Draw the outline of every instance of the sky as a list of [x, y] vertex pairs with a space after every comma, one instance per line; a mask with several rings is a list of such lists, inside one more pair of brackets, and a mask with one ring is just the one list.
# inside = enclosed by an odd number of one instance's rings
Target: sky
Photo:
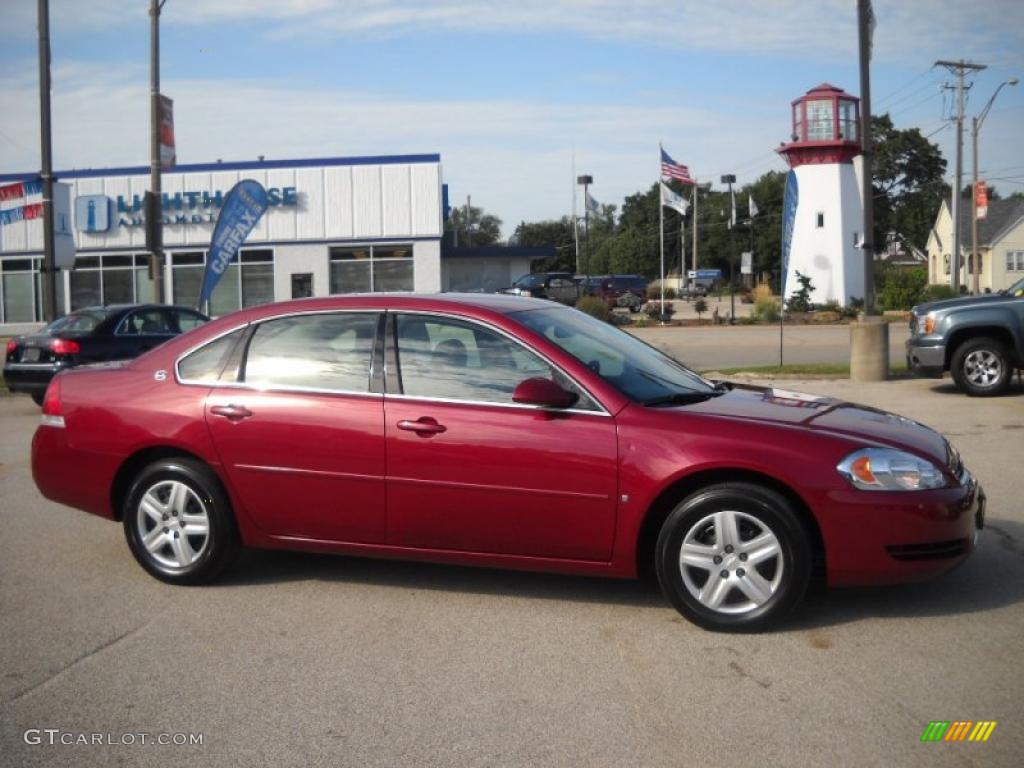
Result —
[[[658, 179], [658, 142], [702, 182], [733, 172], [741, 185], [786, 165], [774, 150], [789, 134], [789, 103], [823, 81], [859, 94], [855, 0], [716, 0], [707, 3], [676, 0], [429, 0], [166, 0], [161, 19], [161, 90], [173, 99], [178, 163], [371, 155], [440, 153], [453, 205], [467, 199], [502, 219], [507, 237], [519, 222], [556, 218], [571, 212], [574, 171], [594, 176], [593, 197], [614, 206]], [[1020, 0], [875, 0], [876, 27], [871, 71], [873, 112], [889, 112], [898, 128], [916, 127], [940, 145], [954, 173], [955, 133], [950, 117], [953, 75], [933, 65], [936, 59], [966, 59], [989, 65], [969, 79], [963, 173], [970, 175], [970, 123], [1002, 81], [1024, 75], [1024, 6]], [[54, 167], [59, 170], [149, 164], [149, 0], [50, 0]], [[0, 173], [39, 170], [40, 160], [36, 0], [0, 0]], [[1002, 89], [980, 132], [981, 174], [1003, 192], [1024, 191], [1024, 83]]]

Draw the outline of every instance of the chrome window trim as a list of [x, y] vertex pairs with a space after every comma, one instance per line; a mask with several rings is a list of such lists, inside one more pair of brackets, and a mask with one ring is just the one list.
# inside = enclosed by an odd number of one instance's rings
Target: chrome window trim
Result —
[[[541, 406], [502, 403], [489, 401], [420, 397], [405, 394], [397, 395], [386, 394], [386, 396], [442, 402], [461, 403], [484, 405], [504, 406], [556, 412], [571, 412], [611, 416], [611, 414], [601, 401], [586, 387], [581, 384], [576, 378], [568, 374], [562, 367], [538, 350], [527, 345], [506, 331], [480, 319], [434, 310], [397, 309], [387, 311], [396, 315], [425, 315], [443, 317], [478, 324], [500, 335], [539, 358], [556, 370], [581, 390], [597, 405], [599, 410], [573, 409], [548, 409]], [[396, 353], [401, 366], [401, 354], [397, 347], [397, 332], [396, 334]]]
[[241, 329], [275, 320], [293, 317], [327, 314], [383, 314], [386, 309], [375, 309], [358, 308], [354, 309], [325, 309], [285, 312], [240, 324], [192, 347], [176, 359], [174, 367], [176, 380], [178, 384], [233, 389], [243, 389], [256, 392], [290, 392], [324, 394], [363, 395], [381, 398], [382, 393], [299, 387], [259, 387], [243, 382], [205, 382], [183, 379], [179, 371], [179, 365], [184, 358], [203, 347]]
[[[371, 308], [346, 308], [342, 309], [322, 309], [284, 312], [240, 324], [189, 348], [176, 359], [174, 365], [175, 379], [178, 384], [223, 389], [245, 390], [255, 392], [269, 392], [315, 394], [328, 394], [406, 400], [509, 408], [557, 413], [570, 413], [601, 416], [611, 418], [612, 414], [591, 391], [543, 353], [529, 346], [502, 329], [475, 317], [436, 310]], [[501, 335], [539, 357], [577, 386], [598, 406], [598, 410], [572, 409], [549, 409], [542, 406], [486, 401], [434, 398], [392, 393], [361, 392], [342, 390], [292, 387], [258, 387], [242, 382], [205, 382], [183, 379], [178, 368], [184, 358], [201, 348], [239, 330], [269, 321], [290, 317], [338, 313], [427, 315], [447, 318], [478, 324]]]

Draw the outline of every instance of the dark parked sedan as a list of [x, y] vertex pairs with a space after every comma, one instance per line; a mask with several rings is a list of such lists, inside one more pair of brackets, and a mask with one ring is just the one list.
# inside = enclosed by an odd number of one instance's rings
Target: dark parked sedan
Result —
[[29, 393], [40, 406], [46, 388], [53, 376], [64, 369], [83, 364], [134, 358], [176, 335], [192, 329], [209, 320], [207, 316], [184, 307], [149, 304], [137, 305], [118, 305], [84, 308], [64, 316], [37, 332], [10, 340], [7, 344], [4, 369], [5, 384], [11, 392]]
[[710, 382], [630, 335], [574, 309], [535, 299], [480, 295], [379, 295], [312, 299], [259, 307], [227, 315], [129, 362], [64, 371], [49, 385], [32, 448], [32, 476], [45, 497], [124, 524], [128, 546], [144, 570], [172, 584], [209, 582], [228, 566], [241, 545], [622, 577], [654, 571], [671, 603], [690, 620], [710, 629], [753, 630], [775, 623], [800, 601], [814, 572], [836, 586], [911, 581], [947, 572], [971, 553], [984, 518], [984, 494], [944, 436], [910, 419], [834, 399], [764, 388]]

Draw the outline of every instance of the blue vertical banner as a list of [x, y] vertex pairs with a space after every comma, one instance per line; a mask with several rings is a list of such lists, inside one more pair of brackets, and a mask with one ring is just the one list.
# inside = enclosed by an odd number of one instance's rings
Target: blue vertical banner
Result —
[[225, 197], [216, 222], [207, 259], [200, 298], [200, 308], [208, 302], [218, 282], [236, 255], [240, 247], [268, 207], [268, 195], [263, 186], [256, 181], [247, 179], [239, 182], [229, 191]]
[[786, 286], [795, 218], [798, 202], [798, 183], [795, 171], [791, 170], [787, 176], [785, 187], [782, 221], [781, 264], [782, 271], [781, 280], [781, 296], [784, 307], [786, 298]]

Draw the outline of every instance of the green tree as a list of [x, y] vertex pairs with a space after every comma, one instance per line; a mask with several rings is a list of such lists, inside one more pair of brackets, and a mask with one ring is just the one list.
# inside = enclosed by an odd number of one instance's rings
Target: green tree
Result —
[[550, 246], [555, 248], [555, 256], [534, 263], [534, 270], [539, 271], [576, 271], [576, 261], [575, 242], [571, 216], [564, 216], [559, 219], [529, 223], [523, 222], [519, 223], [509, 243], [524, 246]]
[[890, 231], [900, 232], [912, 244], [923, 250], [942, 200], [949, 197], [949, 189], [943, 180], [947, 163], [938, 147], [923, 136], [917, 128], [901, 130], [895, 128], [888, 114], [871, 118], [875, 152], [873, 171], [875, 232], [874, 241], [877, 248], [884, 244], [886, 234]]
[[884, 310], [907, 310], [924, 300], [927, 283], [927, 270], [923, 267], [907, 268], [891, 267], [884, 270], [881, 276], [878, 304]]
[[483, 208], [471, 206], [467, 217], [466, 207], [453, 207], [445, 227], [446, 232], [454, 232], [457, 236], [458, 246], [463, 247], [470, 245], [476, 247], [496, 244], [500, 241], [502, 221], [495, 215], [485, 213]]

